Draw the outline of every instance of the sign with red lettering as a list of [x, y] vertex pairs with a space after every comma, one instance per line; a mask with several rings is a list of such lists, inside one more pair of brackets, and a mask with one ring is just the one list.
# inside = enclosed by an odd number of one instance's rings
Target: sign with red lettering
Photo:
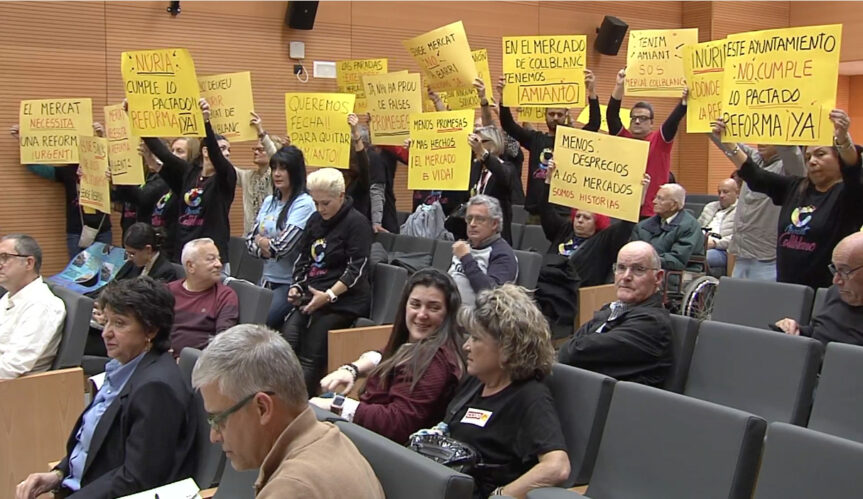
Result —
[[507, 83], [503, 92], [503, 102], [508, 106], [531, 107], [581, 107], [586, 105], [586, 94], [584, 86], [584, 70], [586, 66], [586, 35], [559, 35], [548, 36], [503, 37], [503, 75]]
[[371, 117], [370, 124], [370, 131], [372, 143], [378, 145], [392, 145], [401, 146], [409, 136], [410, 130], [410, 114], [422, 112], [422, 93], [419, 73], [398, 72], [380, 75], [366, 75], [362, 77], [369, 112]]
[[144, 181], [144, 174], [142, 158], [138, 153], [137, 148], [140, 139], [131, 135], [131, 129], [127, 113], [123, 109], [122, 103], [104, 107], [105, 125], [105, 134], [108, 141], [108, 160], [112, 178], [112, 183], [116, 185], [142, 185]]
[[684, 71], [689, 91], [687, 102], [687, 133], [711, 133], [711, 122], [715, 121], [721, 114], [722, 100], [722, 82], [724, 77], [725, 57], [725, 39], [685, 46], [683, 51], [684, 57]]
[[665, 97], [680, 97], [685, 86], [682, 49], [685, 45], [698, 43], [698, 28], [657, 30], [631, 30], [628, 43], [625, 94], [637, 98], [646, 96]]
[[467, 190], [470, 179], [471, 159], [471, 151], [468, 141], [468, 135], [473, 131], [474, 109], [412, 114], [410, 118], [411, 126], [410, 158], [408, 176], [408, 189], [459, 190]]
[[71, 99], [21, 100], [19, 114], [20, 138], [20, 160], [22, 164], [71, 164], [79, 162], [79, 136], [93, 136], [92, 100], [88, 98], [75, 98]]

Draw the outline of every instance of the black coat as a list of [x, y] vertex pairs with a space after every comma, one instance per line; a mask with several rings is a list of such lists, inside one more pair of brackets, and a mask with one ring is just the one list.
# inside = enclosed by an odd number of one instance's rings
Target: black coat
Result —
[[[149, 273], [148, 276], [158, 281], [169, 282], [176, 280], [182, 276], [178, 275], [176, 268], [173, 265], [166, 257], [164, 253], [160, 252]], [[136, 267], [131, 260], [127, 260], [115, 276], [115, 280], [119, 280], [130, 279], [141, 275], [143, 267]]]

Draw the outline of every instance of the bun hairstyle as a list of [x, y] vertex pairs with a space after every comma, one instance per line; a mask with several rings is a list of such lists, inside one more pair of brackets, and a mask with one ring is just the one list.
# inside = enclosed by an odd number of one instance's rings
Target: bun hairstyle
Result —
[[153, 251], [159, 251], [164, 239], [163, 233], [155, 229], [149, 224], [142, 222], [137, 222], [127, 229], [123, 245], [137, 250], [141, 250], [150, 245]]

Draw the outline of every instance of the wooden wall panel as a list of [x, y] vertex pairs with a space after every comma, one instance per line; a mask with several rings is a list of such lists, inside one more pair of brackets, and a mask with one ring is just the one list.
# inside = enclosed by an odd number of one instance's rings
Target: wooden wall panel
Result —
[[863, 2], [857, 1], [813, 1], [801, 2], [791, 1], [789, 11], [789, 26], [799, 26], [843, 23], [841, 61], [863, 61]]

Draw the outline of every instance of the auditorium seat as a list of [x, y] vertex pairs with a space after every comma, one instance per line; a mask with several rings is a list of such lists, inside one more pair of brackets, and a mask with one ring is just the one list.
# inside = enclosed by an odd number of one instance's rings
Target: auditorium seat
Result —
[[826, 295], [829, 288], [818, 288], [815, 293], [813, 302], [811, 315], [810, 319], [811, 319], [817, 316], [824, 304], [826, 300]]
[[432, 267], [445, 273], [446, 273], [451, 265], [453, 256], [452, 249], [453, 241], [441, 240], [435, 240], [432, 256]]
[[431, 254], [435, 240], [421, 237], [404, 235], [394, 235], [394, 240], [390, 252], [393, 253], [422, 253]]
[[397, 235], [387, 232], [381, 232], [374, 234], [374, 242], [377, 242], [381, 244], [387, 252], [392, 251], [393, 244]]
[[546, 253], [551, 244], [547, 239], [541, 226], [539, 225], [524, 225], [520, 242], [516, 249], [536, 252], [542, 254]]
[[804, 285], [722, 277], [718, 286], [710, 320], [764, 329], [768, 329], [770, 325], [783, 318], [792, 318], [800, 324], [809, 324], [814, 295], [814, 291], [809, 287]]
[[827, 343], [823, 365], [815, 394], [814, 401], [808, 424], [810, 429], [863, 443], [863, 380], [863, 347], [835, 342]]
[[399, 299], [408, 279], [408, 274], [406, 269], [392, 265], [377, 263], [373, 271], [371, 299], [370, 318], [375, 324], [389, 324], [393, 323], [399, 303]]
[[56, 356], [51, 366], [51, 370], [74, 367], [82, 366], [83, 355], [94, 304], [94, 300], [86, 296], [56, 285], [49, 286], [54, 294], [62, 300], [65, 306], [66, 312], [61, 339]]
[[[254, 499], [255, 496], [254, 485], [259, 475], [259, 470], [255, 469], [243, 471], [236, 471], [233, 467], [230, 462], [226, 460], [219, 482], [219, 486], [212, 497], [215, 499]], [[204, 494], [201, 494], [202, 497], [208, 497]]]
[[241, 265], [241, 262], [247, 252], [246, 243], [244, 238], [239, 236], [233, 236], [229, 238], [228, 245], [228, 256], [231, 267], [231, 276], [236, 277], [236, 273], [239, 269]]
[[692, 357], [697, 337], [699, 324], [695, 319], [681, 315], [671, 314], [672, 328], [672, 365], [664, 386], [665, 389], [677, 393], [681, 393], [684, 388]]
[[175, 268], [177, 276], [178, 276], [178, 280], [183, 280], [186, 276], [185, 269], [183, 265], [179, 263], [173, 263], [172, 261], [171, 265]]
[[[200, 488], [206, 489], [218, 485], [226, 460], [220, 444], [210, 442], [210, 429], [207, 419], [207, 414], [204, 408], [202, 396], [199, 391], [195, 390], [193, 395], [194, 399], [193, 404], [199, 416], [197, 420], [196, 436], [194, 445], [195, 461], [195, 466], [192, 477]], [[201, 350], [187, 347], [181, 351], [178, 363], [184, 379], [191, 388], [192, 372], [197, 361], [201, 354]]]
[[527, 251], [518, 250], [514, 250], [517, 259], [518, 267], [517, 284], [531, 290], [535, 289], [536, 287], [543, 259], [541, 254]]
[[808, 417], [823, 349], [821, 342], [810, 338], [788, 335], [742, 326], [704, 320], [700, 326], [683, 394], [751, 412], [771, 422], [778, 421], [805, 426]]
[[521, 243], [523, 232], [524, 225], [521, 223], [511, 223], [511, 233], [512, 241], [511, 248], [519, 248]]
[[224, 283], [236, 292], [238, 298], [239, 312], [239, 324], [265, 324], [273, 298], [273, 291], [256, 285], [241, 279], [230, 278]]
[[343, 365], [354, 362], [363, 353], [370, 350], [377, 350], [381, 351], [385, 348], [392, 331], [392, 324], [376, 325], [335, 330], [328, 331], [327, 356], [327, 372], [331, 372]]
[[525, 209], [523, 205], [512, 205], [512, 224], [526, 224], [529, 216], [529, 212]]

